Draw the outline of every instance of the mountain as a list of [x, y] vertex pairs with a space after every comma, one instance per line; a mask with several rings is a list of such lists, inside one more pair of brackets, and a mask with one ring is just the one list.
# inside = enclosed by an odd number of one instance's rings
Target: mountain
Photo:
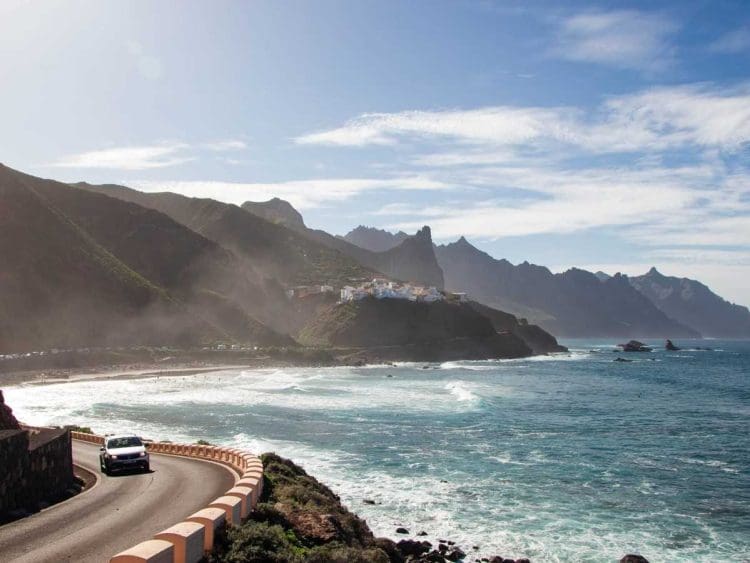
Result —
[[265, 202], [255, 202], [247, 201], [241, 206], [243, 209], [263, 218], [270, 222], [290, 227], [304, 228], [305, 226], [302, 215], [287, 201], [275, 197]]
[[[0, 255], [4, 256], [0, 272], [0, 347], [4, 350], [145, 343], [179, 343], [190, 344], [235, 338], [243, 342], [280, 343], [291, 340], [266, 327], [254, 317], [253, 304], [264, 305], [271, 300], [267, 290], [238, 266], [231, 253], [155, 211], [59, 183], [30, 176], [0, 165]], [[281, 287], [269, 289], [283, 298]]]
[[445, 275], [446, 287], [455, 291], [464, 291], [483, 304], [526, 317], [553, 334], [566, 337], [626, 337], [631, 336], [654, 337], [698, 337], [698, 332], [670, 318], [631, 286], [626, 276], [618, 275], [601, 281], [595, 274], [575, 268], [560, 274], [553, 274], [547, 268], [527, 263], [514, 265], [506, 260], [498, 260], [479, 250], [462, 237], [457, 242], [436, 247], [436, 255]]
[[466, 304], [447, 303], [443, 301], [429, 304], [397, 299], [368, 299], [334, 305], [312, 320], [300, 333], [300, 341], [305, 344], [364, 349], [369, 359], [408, 359], [414, 361], [442, 361], [464, 359], [518, 358], [532, 355], [532, 350], [521, 338], [510, 332], [498, 333], [490, 320]]
[[313, 240], [298, 230], [307, 231], [303, 224], [290, 228], [267, 220], [246, 209], [210, 199], [188, 197], [173, 193], [146, 193], [116, 185], [93, 185], [81, 183], [75, 185], [85, 189], [160, 211], [179, 223], [232, 251], [260, 276], [278, 280], [285, 285], [326, 284], [343, 285], [353, 278], [371, 278], [379, 274], [342, 252]]
[[[407, 237], [399, 244], [383, 252], [377, 252], [355, 245], [341, 237], [336, 237], [324, 231], [305, 227], [303, 223], [286, 223], [287, 227], [311, 241], [318, 243], [347, 257], [368, 268], [373, 272], [379, 272], [393, 279], [417, 283], [442, 289], [444, 285], [443, 273], [438, 264], [434, 251], [429, 227], [425, 227], [412, 237]], [[255, 214], [255, 208], [251, 201], [243, 204], [243, 209]]]
[[647, 273], [641, 276], [629, 278], [630, 284], [653, 303], [668, 316], [699, 331], [702, 335], [720, 338], [750, 338], [750, 311], [745, 307], [730, 303], [714, 293], [706, 286], [696, 280], [665, 276], [652, 267]]
[[397, 246], [407, 239], [409, 235], [400, 230], [397, 234], [393, 234], [387, 231], [361, 225], [344, 235], [343, 239], [359, 247], [375, 252], [383, 252], [391, 249]]

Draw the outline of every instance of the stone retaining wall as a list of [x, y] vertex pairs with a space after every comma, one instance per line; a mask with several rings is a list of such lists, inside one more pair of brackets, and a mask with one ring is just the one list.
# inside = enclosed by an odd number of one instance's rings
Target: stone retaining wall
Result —
[[[145, 442], [149, 453], [181, 456], [221, 463], [233, 469], [236, 475], [235, 485], [222, 496], [212, 502], [205, 508], [188, 517], [184, 522], [179, 522], [141, 543], [114, 556], [109, 563], [151, 563], [165, 561], [176, 563], [196, 563], [212, 550], [216, 532], [222, 527], [228, 525], [239, 525], [256, 505], [263, 489], [263, 463], [257, 456], [239, 449], [205, 445], [177, 444], [165, 442]], [[104, 436], [72, 432], [73, 439], [101, 445], [104, 441]]]
[[43, 502], [56, 500], [64, 496], [74, 483], [70, 432], [65, 429], [27, 429], [0, 431], [0, 520], [7, 519], [13, 511], [37, 511]]

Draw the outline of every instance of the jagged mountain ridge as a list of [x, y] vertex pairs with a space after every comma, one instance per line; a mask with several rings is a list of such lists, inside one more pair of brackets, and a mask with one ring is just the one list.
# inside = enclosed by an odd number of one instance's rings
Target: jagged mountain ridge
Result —
[[[351, 243], [343, 238], [334, 236], [324, 231], [305, 227], [298, 224], [290, 225], [289, 228], [311, 240], [337, 251], [370, 268], [374, 271], [380, 272], [394, 279], [418, 283], [443, 289], [444, 285], [444, 276], [435, 256], [429, 227], [425, 227], [412, 237], [407, 237], [399, 244], [383, 252], [375, 252]], [[245, 209], [253, 213], [253, 206], [244, 207]]]
[[682, 323], [694, 328], [706, 336], [721, 338], [750, 338], [750, 312], [748, 308], [728, 302], [713, 292], [706, 286], [698, 281], [687, 278], [672, 277], [663, 275], [655, 268], [651, 268], [646, 274], [629, 278], [631, 285], [648, 298], [664, 313]]
[[364, 226], [360, 225], [342, 237], [338, 237], [360, 247], [375, 252], [383, 252], [391, 249], [397, 246], [407, 239], [409, 235], [402, 231], [393, 234], [388, 231]]
[[546, 268], [525, 262], [516, 266], [505, 260], [498, 260], [479, 250], [462, 237], [457, 242], [436, 247], [436, 253], [446, 275], [446, 283], [449, 288], [460, 287], [482, 303], [514, 313], [542, 312], [540, 316], [529, 315], [534, 322], [556, 335], [570, 337], [610, 336], [615, 337], [638, 336], [649, 337], [698, 337], [698, 332], [669, 318], [644, 296], [632, 288], [626, 276], [616, 275], [603, 281], [590, 272], [575, 268], [556, 275]]

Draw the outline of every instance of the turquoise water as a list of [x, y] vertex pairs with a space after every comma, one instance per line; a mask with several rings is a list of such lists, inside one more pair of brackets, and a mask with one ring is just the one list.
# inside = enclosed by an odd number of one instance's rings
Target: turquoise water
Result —
[[7, 400], [23, 420], [39, 424], [78, 422], [102, 431], [132, 429], [149, 437], [235, 443], [260, 451], [273, 450], [293, 458], [334, 488], [351, 508], [364, 516], [377, 534], [393, 536], [396, 525], [429, 532], [428, 539], [449, 537], [465, 547], [480, 546], [479, 555], [527, 556], [536, 561], [614, 561], [628, 552], [639, 552], [654, 561], [750, 561], [750, 343], [714, 341], [678, 342], [683, 346], [711, 346], [712, 350], [620, 355], [636, 361], [614, 363], [613, 341], [570, 341], [571, 354], [500, 362], [450, 362], [424, 369], [422, 364], [357, 368], [224, 371], [191, 376], [112, 380], [7, 388]]

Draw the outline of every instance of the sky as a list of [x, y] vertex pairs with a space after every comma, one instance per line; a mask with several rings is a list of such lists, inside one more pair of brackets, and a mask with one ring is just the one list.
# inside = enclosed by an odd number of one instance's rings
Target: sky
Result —
[[729, 300], [750, 306], [750, 1], [680, 0], [671, 2], [419, 1], [111, 1], [1, 0], [0, 5], [0, 162], [28, 173], [70, 182], [117, 183], [148, 191], [172, 191], [234, 203], [281, 197], [299, 208], [308, 225], [340, 235], [361, 224], [411, 233], [427, 223], [437, 243], [452, 242], [462, 235], [494, 257], [545, 265], [555, 272], [574, 267], [640, 275], [653, 265], [665, 274], [697, 278]]

